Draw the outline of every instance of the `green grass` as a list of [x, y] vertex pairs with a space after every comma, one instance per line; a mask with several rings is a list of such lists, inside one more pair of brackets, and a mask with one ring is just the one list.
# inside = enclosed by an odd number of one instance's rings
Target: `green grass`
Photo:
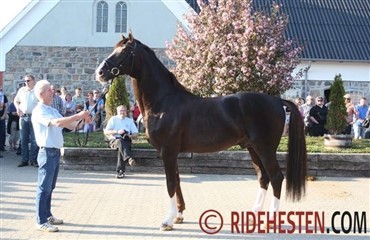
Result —
[[[353, 140], [353, 144], [352, 148], [344, 149], [329, 149], [324, 147], [323, 144], [324, 140], [323, 137], [306, 137], [307, 152], [314, 153], [370, 153], [370, 139]], [[108, 142], [105, 140], [102, 132], [95, 132], [89, 133], [88, 140], [86, 146], [81, 146], [88, 148], [108, 148]], [[140, 149], [150, 149], [153, 147], [147, 143], [146, 139], [144, 134], [140, 134], [138, 139], [134, 141], [133, 147]], [[65, 147], [78, 147], [75, 142], [76, 137], [76, 133], [65, 133], [64, 136], [65, 143], [64, 144]], [[280, 152], [287, 152], [287, 137], [282, 137], [278, 150]], [[240, 146], [234, 146], [228, 150], [241, 150]], [[80, 142], [85, 135], [80, 133]]]

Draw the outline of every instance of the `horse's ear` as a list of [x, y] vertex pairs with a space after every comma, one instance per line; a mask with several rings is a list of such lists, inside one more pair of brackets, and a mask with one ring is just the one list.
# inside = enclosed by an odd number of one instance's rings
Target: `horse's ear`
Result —
[[128, 37], [130, 42], [132, 43], [134, 40], [134, 38], [131, 30], [129, 30], [129, 36]]
[[121, 38], [122, 36], [122, 40], [126, 40], [126, 38], [122, 33]]

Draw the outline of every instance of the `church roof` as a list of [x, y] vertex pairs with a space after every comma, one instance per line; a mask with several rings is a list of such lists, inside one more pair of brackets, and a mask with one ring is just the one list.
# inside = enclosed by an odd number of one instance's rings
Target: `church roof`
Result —
[[[361, 61], [370, 62], [370, 0], [253, 0], [253, 5], [255, 9], [262, 10], [269, 10], [274, 2], [282, 5], [281, 11], [287, 15], [289, 20], [286, 32], [286, 37], [290, 39], [296, 39], [304, 48], [300, 59], [311, 60], [346, 61]], [[194, 1], [186, 0], [190, 5], [194, 5]]]
[[[286, 33], [286, 37], [297, 39], [305, 47], [301, 57], [303, 59], [308, 59], [358, 61], [370, 61], [370, 0], [274, 0], [278, 3], [282, 4], [282, 12], [288, 15], [289, 21]], [[268, 3], [273, 3], [269, 0], [254, 0], [254, 6], [259, 7]]]

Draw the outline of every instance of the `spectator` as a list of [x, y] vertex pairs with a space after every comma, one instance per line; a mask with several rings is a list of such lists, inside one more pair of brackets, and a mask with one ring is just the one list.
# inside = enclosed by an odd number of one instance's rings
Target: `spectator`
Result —
[[[363, 138], [367, 139], [370, 139], [370, 125], [365, 131], [365, 137]], [[366, 115], [366, 119], [370, 119], [370, 107], [369, 107]]]
[[296, 98], [294, 101], [295, 104], [300, 112], [302, 116], [303, 119], [303, 114], [304, 114], [303, 112], [302, 103], [303, 105], [302, 100], [301, 98]]
[[77, 121], [81, 119], [89, 120], [87, 112], [81, 112], [80, 114], [68, 117], [61, 116], [57, 110], [51, 107], [54, 94], [51, 88], [50, 83], [46, 80], [40, 80], [35, 87], [35, 95], [40, 101], [34, 109], [32, 117], [32, 121], [36, 135], [36, 139], [37, 143], [40, 147], [40, 151], [37, 158], [39, 164], [37, 189], [36, 196], [36, 229], [47, 232], [56, 232], [60, 230], [53, 225], [58, 225], [63, 224], [63, 220], [56, 218], [51, 211], [51, 203], [53, 191], [56, 185], [59, 169], [59, 165], [61, 153], [60, 149], [63, 145], [63, 139], [62, 128], [65, 127], [72, 129], [76, 128], [78, 123]]
[[7, 132], [9, 135], [8, 142], [9, 140], [9, 145], [11, 150], [17, 150], [17, 144], [19, 140], [19, 116], [17, 115], [17, 111], [15, 105], [14, 106], [14, 101], [16, 94], [17, 93], [13, 93], [12, 96], [12, 101], [9, 105], [8, 110], [8, 119]]
[[76, 114], [76, 104], [72, 99], [72, 97], [70, 93], [67, 93], [65, 97], [64, 107], [65, 111], [65, 116], [71, 116], [75, 114]]
[[5, 124], [7, 112], [8, 105], [8, 101], [7, 96], [3, 93], [3, 89], [0, 89], [0, 151], [5, 151], [6, 132], [6, 124]]
[[140, 114], [140, 110], [138, 105], [136, 100], [134, 107], [133, 114], [133, 120], [136, 122]]
[[344, 99], [346, 106], [347, 115], [346, 122], [347, 120], [347, 125], [345, 129], [344, 134], [350, 135], [352, 131], [352, 126], [356, 117], [356, 110], [354, 104], [352, 103], [350, 94], [346, 94], [344, 95]]
[[127, 109], [124, 105], [117, 106], [117, 115], [111, 117], [108, 122], [106, 127], [104, 130], [104, 134], [109, 138], [110, 142], [110, 147], [119, 151], [116, 170], [117, 173], [116, 178], [123, 178], [125, 175], [125, 162], [128, 162], [132, 167], [135, 163], [135, 161], [131, 155], [131, 151], [132, 139], [136, 139], [138, 135], [138, 130], [132, 119], [127, 117]]
[[94, 99], [93, 92], [89, 92], [87, 96], [87, 100], [84, 105], [84, 110], [90, 111], [89, 112], [92, 119], [93, 120], [89, 122], [91, 123], [85, 125], [85, 132], [91, 132], [95, 131], [95, 116], [97, 112], [97, 105], [95, 100]]
[[326, 131], [325, 126], [327, 119], [328, 109], [329, 108], [324, 105], [323, 97], [320, 96], [316, 98], [316, 105], [311, 108], [309, 113], [310, 119], [311, 123], [312, 121], [312, 126], [309, 130], [309, 135], [312, 136], [322, 136], [327, 133], [327, 129]]
[[65, 102], [65, 98], [68, 92], [66, 87], [64, 86], [62, 86], [60, 90], [61, 93], [60, 96], [62, 98], [63, 102]]
[[86, 100], [82, 95], [82, 90], [80, 87], [75, 89], [75, 94], [72, 98], [74, 102], [75, 102], [77, 106], [80, 105], [83, 107]]
[[135, 102], [133, 102], [129, 101], [129, 108], [127, 116], [128, 117], [132, 119], [133, 119], [133, 114]]
[[95, 116], [96, 128], [96, 129], [100, 129], [101, 125], [103, 121], [103, 117], [104, 113], [105, 103], [103, 98], [100, 98], [100, 94], [98, 90], [93, 90], [93, 98], [96, 102], [97, 100], [97, 112]]
[[76, 113], [78, 113], [82, 111], [83, 111], [84, 107], [80, 105], [76, 105]]
[[285, 106], [282, 107], [284, 107], [285, 115], [285, 123], [283, 133], [284, 136], [288, 135], [289, 131], [289, 127], [290, 117], [291, 112], [289, 108]]
[[62, 98], [57, 94], [57, 90], [54, 85], [52, 85], [50, 86], [53, 93], [53, 99], [52, 104], [51, 106], [56, 109], [57, 109], [60, 114], [63, 115], [64, 115], [64, 106]]
[[[33, 167], [38, 167], [37, 160], [38, 151], [39, 149], [36, 143], [35, 138], [33, 127], [31, 120], [32, 111], [38, 102], [34, 92], [35, 80], [34, 75], [26, 75], [24, 78], [25, 82], [25, 86], [20, 88], [14, 100], [14, 103], [17, 109], [17, 113], [20, 118], [20, 132], [21, 148], [21, 152], [22, 160], [18, 167], [28, 166], [28, 161]], [[30, 144], [30, 149], [28, 148]]]
[[310, 95], [309, 94], [306, 98], [306, 103], [302, 105], [303, 115], [303, 119], [305, 126], [305, 135], [308, 135], [309, 130], [312, 126], [312, 121], [311, 123], [309, 115], [310, 111], [310, 110], [315, 104], [314, 98]]
[[369, 107], [367, 104], [367, 101], [365, 97], [363, 97], [360, 99], [360, 103], [356, 106], [357, 117], [355, 123], [353, 124], [354, 132], [354, 137], [355, 139], [359, 139], [364, 138], [365, 130], [364, 126], [363, 128], [362, 126], [362, 122], [366, 119], [366, 115], [368, 111]]

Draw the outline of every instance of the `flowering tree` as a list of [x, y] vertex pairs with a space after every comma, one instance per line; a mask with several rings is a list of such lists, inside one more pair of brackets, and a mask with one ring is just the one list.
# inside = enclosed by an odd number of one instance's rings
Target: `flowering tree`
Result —
[[184, 27], [179, 25], [175, 37], [172, 42], [167, 45], [167, 55], [176, 62], [176, 67], [172, 70], [179, 80], [194, 93], [202, 96], [219, 95], [234, 93], [241, 91], [262, 92], [274, 95], [279, 95], [288, 89], [292, 87], [294, 78], [291, 74], [293, 70], [299, 63], [298, 56], [301, 51], [301, 47], [294, 47], [293, 40], [285, 40], [284, 33], [287, 23], [287, 17], [279, 12], [279, 5], [272, 5], [270, 14], [252, 11], [252, 0], [209, 0], [208, 5], [198, 0], [201, 10], [199, 14], [193, 13], [186, 16], [189, 23], [189, 33]]

